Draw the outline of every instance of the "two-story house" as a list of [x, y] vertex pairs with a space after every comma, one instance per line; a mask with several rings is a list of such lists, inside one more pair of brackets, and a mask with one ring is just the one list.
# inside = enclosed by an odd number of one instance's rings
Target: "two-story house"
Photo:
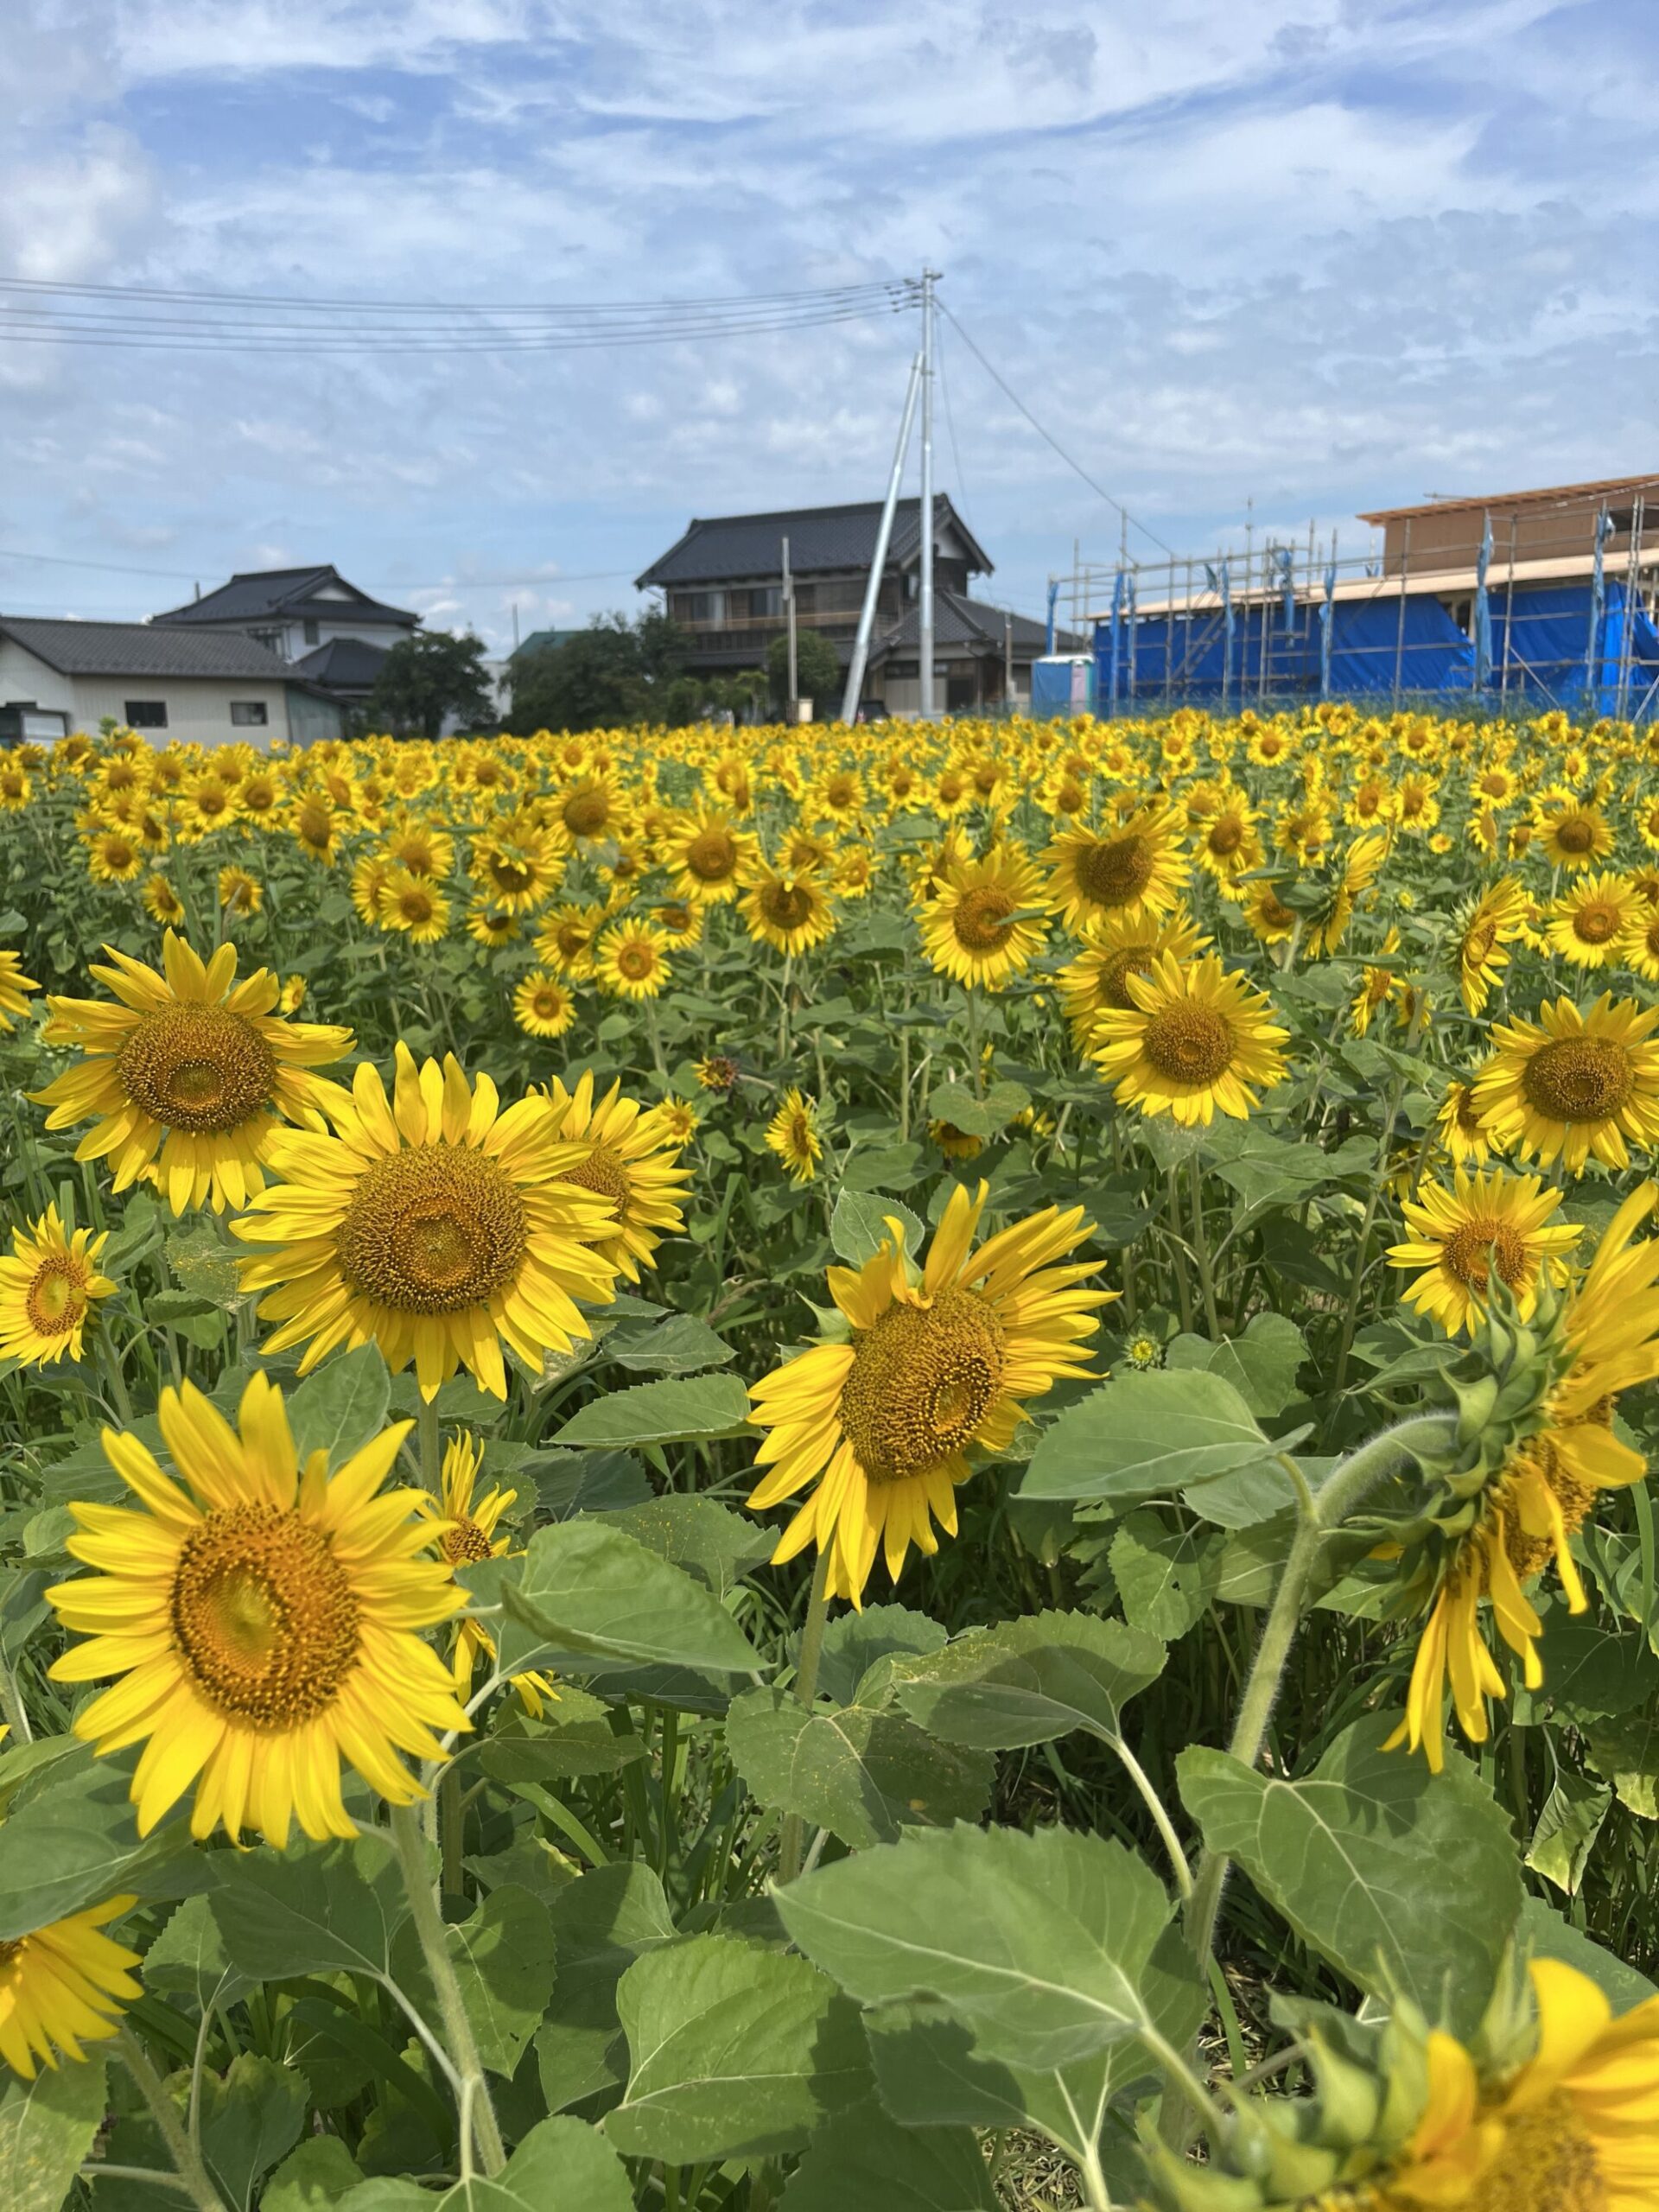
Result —
[[[666, 612], [687, 635], [692, 673], [723, 674], [766, 665], [769, 648], [786, 626], [782, 583], [785, 539], [798, 628], [814, 630], [834, 647], [843, 669], [849, 664], [879, 530], [882, 502], [866, 503], [694, 520], [677, 543], [636, 579], [639, 588], [661, 591]], [[990, 573], [993, 564], [944, 493], [935, 496], [935, 661], [937, 695], [949, 710], [968, 711], [1003, 700], [1007, 668], [1013, 664], [1014, 696], [1028, 697], [1030, 663], [1045, 650], [1044, 626], [969, 596], [969, 577]], [[881, 580], [862, 704], [913, 714], [920, 700], [918, 651], [921, 505], [914, 496], [899, 501]], [[820, 714], [839, 711], [838, 701], [817, 702]]]
[[332, 565], [235, 574], [227, 583], [185, 605], [150, 618], [156, 625], [237, 633], [251, 638], [290, 664], [296, 677], [319, 687], [347, 707], [366, 702], [389, 647], [419, 627], [419, 615], [378, 601], [346, 581]]

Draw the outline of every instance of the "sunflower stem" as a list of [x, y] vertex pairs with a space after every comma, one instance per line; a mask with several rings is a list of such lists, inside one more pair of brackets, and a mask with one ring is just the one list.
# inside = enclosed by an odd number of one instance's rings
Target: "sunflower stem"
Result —
[[1205, 1232], [1202, 1191], [1203, 1172], [1199, 1160], [1195, 1154], [1189, 1166], [1193, 1224], [1193, 1248], [1208, 1331], [1212, 1342], [1221, 1342], [1222, 1333], [1214, 1286], [1212, 1264]]
[[137, 2036], [124, 2024], [116, 2029], [116, 2047], [164, 2142], [180, 2183], [200, 2212], [225, 2212], [223, 2201], [208, 2174], [200, 2156], [188, 2137], [178, 2108]]
[[[1228, 1751], [1231, 1758], [1252, 1768], [1261, 1754], [1323, 1539], [1341, 1526], [1374, 1486], [1402, 1457], [1454, 1440], [1456, 1426], [1452, 1415], [1420, 1415], [1368, 1440], [1337, 1467], [1317, 1493], [1310, 1492], [1297, 1469], [1298, 1526], [1242, 1697]], [[1230, 1862], [1226, 1853], [1204, 1852], [1184, 1913], [1185, 1929], [1201, 1975], [1208, 1975], [1221, 1898]], [[1192, 2102], [1183, 2090], [1172, 2087], [1160, 2127], [1165, 2142], [1183, 2150], [1190, 2135]]]
[[417, 1421], [417, 1430], [422, 1484], [435, 1498], [442, 1497], [442, 1441], [441, 1427], [435, 1398], [429, 1400], [422, 1397]]
[[479, 2159], [486, 2176], [496, 2176], [505, 2164], [505, 2148], [448, 1948], [418, 1816], [413, 1806], [393, 1806], [390, 1811], [391, 1828], [413, 1923], [439, 2002], [445, 2042], [460, 2079], [463, 2171], [470, 2169], [472, 2139], [476, 2139]]
[[[793, 1690], [796, 1698], [809, 1712], [815, 1702], [824, 1632], [828, 1618], [830, 1556], [828, 1549], [820, 1549], [801, 1638]], [[804, 1830], [802, 1816], [791, 1813], [786, 1816], [782, 1831], [779, 1853], [779, 1882], [793, 1881], [801, 1872]]]

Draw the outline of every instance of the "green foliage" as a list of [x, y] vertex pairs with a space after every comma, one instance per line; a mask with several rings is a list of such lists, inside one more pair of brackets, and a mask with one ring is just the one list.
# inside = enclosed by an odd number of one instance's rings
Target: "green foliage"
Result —
[[105, 2069], [100, 2056], [81, 2065], [41, 2070], [31, 2082], [8, 2075], [0, 2095], [0, 2200], [10, 2212], [54, 2212], [67, 2201], [78, 2168], [89, 2154], [106, 2111]]
[[483, 665], [484, 645], [478, 638], [423, 629], [402, 638], [388, 650], [377, 677], [365, 714], [370, 726], [400, 736], [436, 740], [447, 719], [453, 717], [464, 729], [482, 729], [493, 724], [495, 716], [487, 674]]
[[507, 727], [522, 736], [539, 730], [580, 731], [617, 727], [634, 721], [666, 720], [666, 697], [680, 672], [685, 649], [684, 635], [664, 614], [646, 611], [632, 624], [621, 613], [601, 616], [557, 645], [515, 655], [512, 665], [512, 701]]
[[[834, 647], [815, 630], [804, 625], [798, 626], [796, 696], [813, 701], [816, 716], [826, 721], [839, 711], [845, 676]], [[766, 668], [772, 699], [780, 705], [786, 704], [789, 687], [788, 640], [786, 632], [779, 632], [767, 647]]]

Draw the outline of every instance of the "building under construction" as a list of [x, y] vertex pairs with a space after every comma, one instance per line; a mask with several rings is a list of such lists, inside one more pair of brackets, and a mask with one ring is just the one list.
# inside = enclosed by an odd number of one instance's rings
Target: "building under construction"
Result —
[[1245, 550], [1148, 564], [1084, 565], [1052, 581], [1050, 598], [1093, 637], [1092, 666], [1038, 664], [1035, 696], [1052, 711], [1075, 711], [1084, 681], [1096, 713], [1136, 712], [1185, 702], [1224, 711], [1318, 697], [1355, 697], [1383, 703], [1465, 701], [1488, 710], [1652, 720], [1659, 714], [1659, 476], [1649, 475], [1478, 498], [1446, 497], [1361, 516], [1375, 535], [1366, 553], [1344, 556], [1336, 535], [1322, 544], [1313, 528], [1300, 542], [1249, 532]]

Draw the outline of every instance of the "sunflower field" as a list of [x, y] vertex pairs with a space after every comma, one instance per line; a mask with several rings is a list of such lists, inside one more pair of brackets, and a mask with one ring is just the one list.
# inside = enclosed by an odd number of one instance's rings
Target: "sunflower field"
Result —
[[0, 757], [0, 2205], [7, 2212], [981, 2212], [1144, 2206], [1166, 2212], [1659, 2212], [1659, 1558], [1647, 1471], [1659, 1440], [1659, 735], [1617, 723], [1462, 721], [1330, 705], [1270, 717], [647, 731], [197, 751], [116, 728]]

